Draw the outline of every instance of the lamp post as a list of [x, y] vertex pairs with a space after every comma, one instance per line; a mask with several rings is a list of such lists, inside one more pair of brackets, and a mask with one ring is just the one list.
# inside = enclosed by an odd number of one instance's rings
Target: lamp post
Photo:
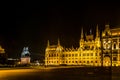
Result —
[[112, 68], [112, 35], [110, 35], [110, 41], [111, 39], [110, 43], [111, 41], [110, 45], [111, 43], [110, 48], [110, 49], [111, 57], [110, 55], [111, 59], [111, 65], [110, 65]]

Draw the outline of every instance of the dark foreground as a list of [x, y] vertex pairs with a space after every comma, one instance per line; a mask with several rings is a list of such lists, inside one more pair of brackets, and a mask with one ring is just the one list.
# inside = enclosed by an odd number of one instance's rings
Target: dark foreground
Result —
[[48, 68], [38, 69], [40, 68], [36, 69], [18, 69], [4, 70], [0, 70], [0, 80], [120, 80], [120, 68], [106, 68], [96, 67], [98, 68], [94, 67], [95, 68], [91, 67], [93, 68], [89, 67], [85, 68], [86, 67], [79, 67], [75, 68], [57, 68], [59, 69], [55, 68], [56, 69], [52, 68]]

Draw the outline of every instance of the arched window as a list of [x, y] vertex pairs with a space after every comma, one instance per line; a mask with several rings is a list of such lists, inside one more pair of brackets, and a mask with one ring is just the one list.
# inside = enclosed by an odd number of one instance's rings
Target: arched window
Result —
[[114, 49], [116, 49], [116, 44], [114, 44]]
[[113, 61], [117, 61], [117, 57], [113, 57]]
[[106, 32], [105, 35], [108, 36], [108, 32]]

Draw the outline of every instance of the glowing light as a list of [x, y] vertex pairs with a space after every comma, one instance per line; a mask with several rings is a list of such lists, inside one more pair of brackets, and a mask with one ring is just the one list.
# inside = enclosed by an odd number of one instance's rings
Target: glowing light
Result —
[[[99, 40], [101, 40], [100, 38], [100, 34], [99, 36], [97, 35], [94, 39], [94, 35], [93, 37], [92, 32], [90, 28], [90, 35], [87, 35], [86, 33], [85, 37], [86, 39], [84, 40], [83, 36], [84, 38], [83, 29], [81, 32], [81, 36], [79, 48], [75, 49], [72, 47], [71, 49], [67, 48], [63, 48], [60, 44], [59, 42], [59, 47], [51, 45], [48, 45], [50, 46], [46, 48], [45, 59], [45, 65], [59, 65], [63, 64], [68, 65], [86, 65], [97, 66], [101, 66], [102, 64], [102, 57], [103, 59], [103, 66], [110, 66], [111, 63], [110, 58], [107, 57], [107, 58], [104, 56], [110, 56], [111, 58], [111, 48], [113, 44], [113, 39], [117, 39], [117, 42], [116, 49], [119, 50], [120, 38], [118, 34], [120, 34], [120, 28], [118, 29], [114, 29], [114, 30], [109, 28], [109, 25], [105, 25], [106, 28], [105, 29], [102, 33], [102, 41]], [[118, 61], [114, 61], [113, 64], [118, 65], [120, 66], [120, 51], [116, 51], [119, 53], [116, 56], [118, 57]], [[54, 55], [52, 56], [48, 56], [46, 55], [51, 55], [54, 54], [59, 54], [55, 56]], [[111, 34], [118, 35], [115, 37]], [[96, 33], [98, 33], [98, 30], [96, 30]], [[102, 47], [103, 45], [103, 49]], [[103, 58], [102, 56], [103, 54]]]

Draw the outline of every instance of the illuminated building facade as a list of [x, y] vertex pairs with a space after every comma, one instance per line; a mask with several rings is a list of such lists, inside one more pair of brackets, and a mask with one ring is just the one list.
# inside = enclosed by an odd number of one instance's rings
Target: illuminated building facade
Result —
[[5, 51], [0, 45], [0, 54], [4, 54], [5, 52]]
[[28, 47], [24, 47], [22, 52], [21, 55], [21, 64], [30, 64], [30, 53], [28, 49]]
[[102, 57], [103, 61], [103, 66], [111, 66], [109, 65], [114, 66], [120, 66], [120, 28], [112, 29], [110, 29], [109, 25], [105, 25], [105, 29], [102, 33], [102, 38], [101, 38], [103, 49], [102, 48], [103, 52], [101, 53], [103, 53]]
[[79, 48], [64, 48], [60, 45], [60, 41], [58, 39], [58, 44], [56, 45], [50, 45], [49, 40], [47, 46], [45, 53], [45, 63], [46, 67], [48, 65], [79, 65], [96, 66], [120, 66], [120, 28], [115, 29], [111, 29], [110, 30], [109, 25], [105, 25], [105, 29], [102, 33], [102, 36], [100, 36], [100, 32], [99, 31], [98, 26], [97, 24], [96, 30], [96, 34], [95, 38], [93, 34], [88, 34], [90, 35], [86, 34], [84, 36], [83, 29], [81, 29], [81, 36], [79, 44]]

